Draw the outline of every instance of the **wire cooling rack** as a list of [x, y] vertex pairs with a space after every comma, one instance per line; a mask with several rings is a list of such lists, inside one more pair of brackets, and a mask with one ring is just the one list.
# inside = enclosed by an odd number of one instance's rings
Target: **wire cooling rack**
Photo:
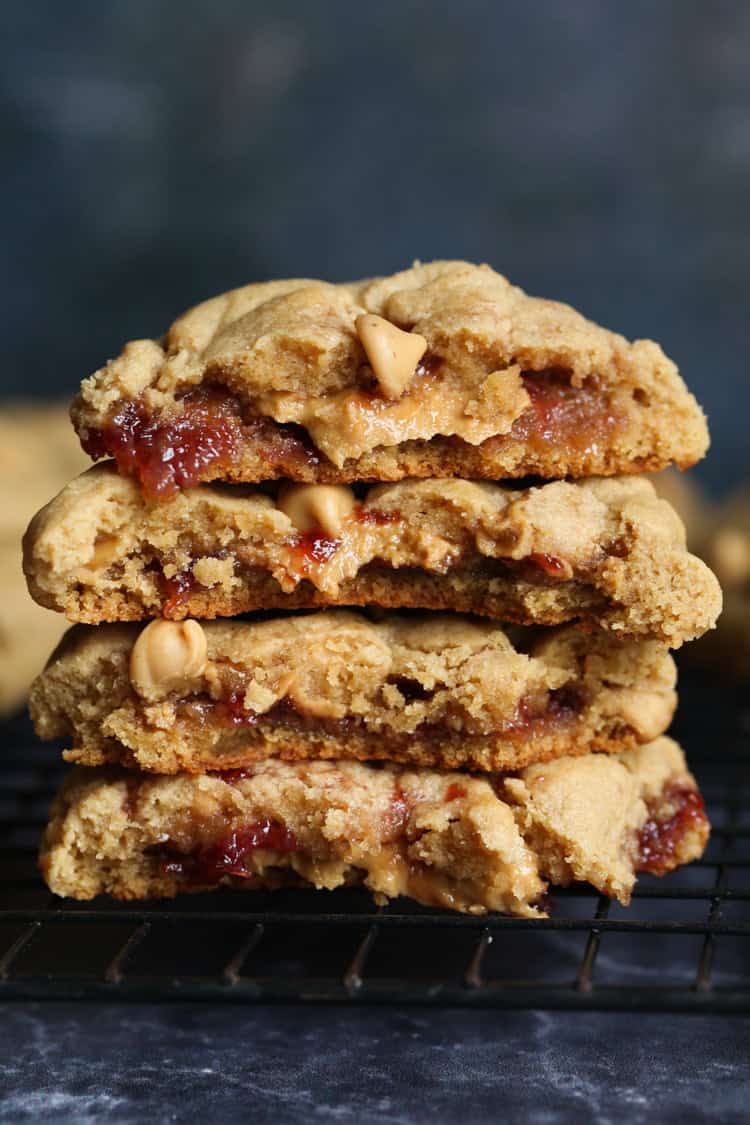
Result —
[[683, 686], [682, 736], [705, 796], [714, 831], [704, 859], [665, 878], [641, 877], [632, 905], [625, 910], [582, 885], [552, 893], [550, 920], [469, 917], [421, 908], [402, 900], [378, 910], [364, 891], [218, 892], [147, 905], [119, 904], [103, 900], [81, 905], [53, 898], [36, 872], [36, 848], [52, 792], [63, 775], [55, 749], [35, 743], [26, 719], [3, 726], [0, 777], [0, 999], [112, 999], [346, 1002], [531, 1008], [750, 1011], [750, 724], [740, 698], [709, 698], [704, 684]]

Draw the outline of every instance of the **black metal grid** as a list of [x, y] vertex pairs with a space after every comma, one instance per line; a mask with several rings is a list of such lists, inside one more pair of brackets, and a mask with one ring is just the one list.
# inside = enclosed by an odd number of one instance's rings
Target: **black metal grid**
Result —
[[[627, 911], [583, 886], [552, 893], [550, 920], [466, 917], [425, 909], [400, 901], [378, 910], [364, 891], [221, 892], [142, 906], [112, 903], [72, 904], [51, 897], [35, 872], [36, 845], [51, 793], [62, 775], [54, 751], [36, 745], [24, 720], [5, 726], [0, 783], [0, 994], [1, 998], [284, 1000], [317, 1002], [412, 1003], [490, 1007], [730, 1011], [750, 1010], [750, 799], [750, 758], [747, 753], [741, 700], [707, 699], [703, 688], [688, 707], [683, 732], [693, 746], [692, 764], [702, 786], [713, 825], [712, 841], [703, 860], [664, 879], [643, 878]], [[716, 715], [725, 717], [724, 729], [717, 734]]]

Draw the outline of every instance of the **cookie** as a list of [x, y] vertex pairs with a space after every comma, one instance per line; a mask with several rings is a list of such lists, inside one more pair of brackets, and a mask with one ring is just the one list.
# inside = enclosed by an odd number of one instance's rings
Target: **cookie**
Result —
[[523, 624], [558, 624], [573, 620], [626, 635], [653, 636], [675, 647], [712, 627], [721, 605], [719, 584], [703, 562], [687, 553], [682, 522], [645, 479], [629, 477], [549, 484], [517, 489], [455, 479], [402, 482], [365, 488], [358, 499], [348, 486], [297, 485], [266, 492], [235, 486], [197, 486], [166, 506], [145, 503], [136, 485], [106, 463], [78, 477], [33, 520], [25, 539], [25, 568], [34, 598], [78, 622], [127, 621], [162, 615], [172, 619], [230, 616], [257, 610], [363, 605], [469, 612]]
[[65, 629], [65, 624], [57, 615], [35, 605], [28, 594], [22, 572], [20, 539], [33, 512], [86, 465], [87, 461], [71, 427], [67, 409], [60, 405], [11, 402], [0, 407], [0, 581], [2, 588], [0, 599], [0, 657], [3, 673], [0, 682], [0, 716], [9, 715], [23, 704], [32, 680]]
[[662, 874], [701, 855], [710, 831], [702, 800], [677, 744], [662, 738], [621, 756], [592, 755], [533, 766], [514, 777], [469, 775], [344, 762], [261, 762], [243, 771], [195, 776], [149, 777], [109, 767], [73, 770], [55, 801], [39, 858], [44, 877], [53, 893], [84, 900], [105, 892], [121, 899], [156, 898], [217, 887], [272, 888], [292, 882], [327, 889], [362, 881], [379, 903], [403, 894], [428, 905], [477, 914], [495, 910], [526, 917], [544, 916], [542, 897], [549, 883], [562, 886], [581, 880], [627, 904], [638, 872]]
[[159, 773], [237, 768], [274, 755], [290, 760], [310, 758], [385, 759], [416, 765], [479, 770], [516, 769], [531, 762], [596, 749], [617, 751], [654, 738], [666, 729], [675, 708], [675, 666], [664, 644], [649, 640], [624, 641], [605, 633], [587, 634], [568, 626], [556, 630], [520, 631], [513, 639], [496, 624], [450, 615], [411, 617], [386, 616], [377, 623], [351, 611], [331, 611], [254, 621], [181, 622], [155, 621], [144, 629], [131, 625], [75, 626], [32, 688], [30, 709], [40, 737], [71, 737], [67, 759], [91, 766], [111, 762]]
[[650, 478], [657, 495], [670, 504], [679, 517], [685, 529], [686, 539], [689, 550], [703, 557], [706, 539], [712, 523], [712, 515], [711, 504], [694, 473], [681, 473], [672, 467], [654, 475]]
[[717, 628], [690, 651], [691, 660], [718, 669], [723, 676], [728, 675], [739, 681], [750, 679], [750, 489], [745, 487], [740, 489], [718, 508], [702, 546], [704, 556], [716, 570], [724, 592], [724, 607]]
[[705, 556], [711, 560], [723, 588], [729, 592], [747, 587], [750, 582], [750, 487], [739, 490], [714, 512], [714, 520], [704, 545]]
[[627, 473], [661, 469], [672, 461], [685, 468], [703, 456], [709, 442], [704, 416], [671, 362], [651, 340], [631, 343], [559, 303], [530, 297], [488, 267], [450, 261], [419, 265], [390, 277], [342, 285], [304, 279], [246, 286], [203, 303], [176, 320], [162, 341], [138, 340], [83, 383], [71, 413], [85, 450], [93, 457], [114, 456], [121, 471], [137, 477], [146, 495], [164, 498], [204, 481], [256, 482], [276, 478], [323, 483], [453, 476], [490, 479], [536, 475], [546, 478]]
[[0, 660], [2, 667], [0, 682], [0, 716], [10, 715], [24, 704], [30, 685], [65, 630], [65, 622], [58, 615], [36, 605], [28, 595], [21, 567], [21, 551], [19, 542], [9, 543], [0, 542], [0, 581], [3, 585], [0, 600]]
[[68, 409], [61, 404], [9, 402], [0, 406], [0, 485], [2, 496], [0, 507], [0, 540], [18, 542], [32, 515], [69, 480], [89, 465], [71, 426]]

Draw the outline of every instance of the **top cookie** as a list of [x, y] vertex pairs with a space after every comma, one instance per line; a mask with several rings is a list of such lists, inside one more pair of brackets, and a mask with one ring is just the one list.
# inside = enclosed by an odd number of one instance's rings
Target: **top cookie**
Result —
[[671, 362], [653, 341], [629, 341], [596, 325], [563, 304], [530, 297], [487, 266], [448, 261], [419, 265], [387, 278], [337, 285], [307, 280], [288, 280], [247, 286], [200, 304], [177, 320], [162, 341], [132, 341], [116, 359], [84, 381], [71, 413], [83, 446], [92, 457], [115, 456], [121, 471], [138, 478], [146, 495], [165, 498], [202, 481], [254, 482], [283, 477], [302, 482], [341, 482], [455, 475], [487, 479], [533, 475], [549, 478], [637, 472], [662, 468], [672, 461], [685, 468], [704, 455], [709, 440], [704, 416]]

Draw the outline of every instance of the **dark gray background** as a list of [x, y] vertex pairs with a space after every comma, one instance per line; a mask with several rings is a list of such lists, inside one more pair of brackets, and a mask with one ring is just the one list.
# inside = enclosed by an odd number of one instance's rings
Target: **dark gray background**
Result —
[[123, 3], [33, 0], [3, 8], [5, 49], [0, 105], [3, 133], [1, 304], [6, 311], [1, 391], [6, 394], [65, 395], [131, 336], [158, 334], [184, 306], [230, 286], [278, 275], [321, 275], [335, 280], [402, 267], [416, 257], [459, 256], [488, 261], [530, 290], [569, 301], [627, 335], [658, 337], [709, 410], [715, 450], [701, 473], [720, 488], [740, 479], [748, 465], [746, 376], [750, 184], [750, 5], [740, 0], [586, 0], [522, 3], [386, 0], [380, 3], [141, 0]]

